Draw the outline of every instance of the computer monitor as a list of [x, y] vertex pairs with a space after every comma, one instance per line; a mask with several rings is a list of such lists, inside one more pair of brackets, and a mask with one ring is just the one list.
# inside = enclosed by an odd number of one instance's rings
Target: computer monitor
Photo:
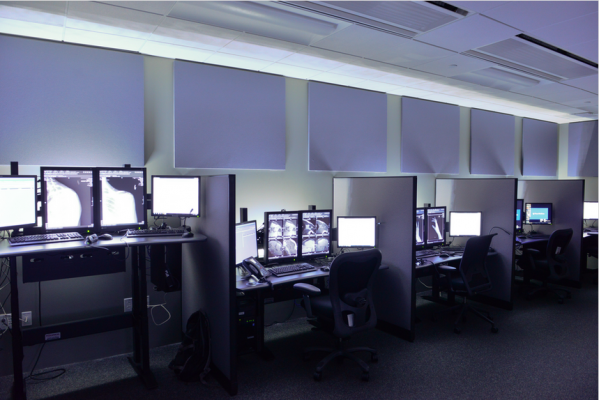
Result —
[[200, 217], [200, 189], [201, 180], [200, 176], [172, 176], [152, 175], [152, 216], [161, 217]]
[[242, 261], [249, 257], [257, 258], [258, 256], [257, 236], [256, 221], [249, 221], [237, 224], [236, 225], [235, 229], [236, 235], [236, 265], [240, 265]]
[[128, 229], [142, 229], [147, 227], [146, 215], [146, 168], [97, 168], [98, 180], [97, 197], [99, 229], [105, 231]]
[[426, 209], [426, 246], [431, 247], [445, 244], [445, 236], [446, 206], [440, 207], [432, 207]]
[[94, 189], [93, 168], [63, 167], [40, 167], [41, 189], [42, 217], [44, 229], [49, 232], [68, 231], [77, 231], [81, 232], [93, 230], [94, 226]]
[[37, 223], [37, 176], [27, 176], [23, 175], [19, 176], [0, 176], [0, 230], [16, 229], [35, 226]]
[[481, 235], [482, 223], [482, 212], [462, 212], [450, 211], [450, 231], [449, 235], [452, 237], [472, 237]]
[[265, 231], [264, 237], [265, 255], [265, 261], [268, 262], [292, 261], [299, 257], [300, 250], [298, 244], [298, 240], [300, 236], [298, 233], [299, 219], [301, 212], [297, 211], [282, 211], [278, 212], [266, 212], [264, 217]]
[[338, 216], [337, 219], [337, 247], [342, 248], [372, 248], [376, 247], [376, 217]]
[[301, 212], [301, 221], [302, 225], [301, 236], [301, 258], [314, 258], [327, 256], [331, 254], [331, 222], [332, 210], [312, 210]]
[[416, 208], [416, 247], [420, 249], [424, 247], [426, 243], [426, 233], [425, 212], [425, 208]]
[[523, 229], [523, 225], [524, 205], [524, 200], [522, 199], [517, 199], [516, 202], [516, 230], [518, 231], [522, 231]]
[[525, 223], [532, 225], [552, 225], [552, 203], [525, 203]]
[[593, 201], [585, 201], [584, 204], [583, 215], [583, 219], [588, 220], [598, 220], [599, 212], [599, 208], [598, 203], [597, 201], [591, 202]]

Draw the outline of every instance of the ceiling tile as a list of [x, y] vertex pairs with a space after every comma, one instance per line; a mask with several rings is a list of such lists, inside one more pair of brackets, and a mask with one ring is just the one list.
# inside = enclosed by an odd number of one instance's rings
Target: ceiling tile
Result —
[[351, 76], [364, 79], [374, 79], [379, 78], [387, 74], [387, 73], [375, 69], [369, 68], [347, 64], [343, 65], [328, 72], [342, 75]]
[[599, 100], [597, 96], [595, 96], [591, 98], [574, 100], [562, 102], [562, 104], [573, 107], [578, 108], [585, 108], [597, 106], [599, 105]]
[[204, 62], [209, 57], [214, 54], [214, 52], [200, 49], [151, 41], [147, 41], [143, 46], [140, 53], [154, 56], [200, 62]]
[[154, 32], [151, 37], [151, 40], [161, 42], [215, 51], [220, 49], [239, 36], [240, 32], [231, 31], [225, 29], [167, 17]]
[[94, 32], [69, 28], [65, 28], [64, 37], [65, 42], [75, 43], [103, 47], [125, 50], [137, 52], [143, 45], [145, 41], [141, 39], [114, 35], [98, 32]]
[[177, 1], [103, 1], [99, 3], [102, 3], [141, 11], [148, 12], [160, 15], [166, 15], [172, 8]]
[[322, 72], [321, 71], [290, 65], [275, 63], [261, 70], [261, 72], [270, 73], [298, 79], [308, 79]]
[[587, 59], [596, 63], [599, 62], [598, 47], [599, 49], [599, 41], [596, 39], [588, 42], [580, 43], [569, 46], [567, 50], [572, 53]]
[[219, 50], [219, 52], [264, 60], [274, 62], [278, 61], [292, 54], [292, 52], [249, 43], [242, 41], [235, 40], [230, 42]]
[[448, 57], [438, 60], [433, 61], [429, 63], [423, 64], [412, 68], [422, 71], [447, 77], [462, 74], [468, 72], [490, 67], [494, 65], [493, 63], [475, 58], [457, 54], [455, 54]]
[[65, 21], [66, 1], [9, 1], [0, 3], [0, 18], [10, 19], [29, 22], [63, 27]]
[[351, 86], [355, 84], [364, 80], [364, 79], [335, 74], [328, 72], [323, 72], [316, 75], [311, 78], [311, 80], [319, 81], [334, 84], [340, 85]]
[[299, 53], [295, 53], [279, 61], [280, 64], [284, 64], [293, 66], [312, 69], [320, 71], [328, 71], [337, 67], [343, 65], [343, 63], [327, 59]]
[[451, 1], [447, 2], [455, 6], [466, 10], [480, 13], [497, 7], [504, 6], [511, 2], [505, 1]]
[[246, 57], [221, 53], [216, 53], [205, 60], [206, 63], [227, 66], [237, 68], [252, 70], [261, 70], [265, 68], [273, 62]]
[[393, 90], [397, 90], [400, 86], [369, 80], [364, 80], [366, 81], [359, 82], [352, 85], [354, 87], [363, 89], [376, 91], [383, 92], [388, 92]]
[[530, 31], [530, 35], [560, 48], [567, 50], [572, 46], [582, 43], [597, 39], [598, 35], [598, 13], [592, 13], [584, 16], [572, 19], [539, 29]]
[[12, 19], [0, 18], [0, 33], [38, 38], [58, 41], [62, 40], [64, 28], [61, 26], [49, 25]]
[[557, 103], [569, 105], [568, 102], [589, 99], [595, 97], [596, 99], [596, 95], [577, 88], [558, 83], [550, 83], [529, 88], [512, 90], [514, 92], [536, 97]]
[[563, 81], [562, 83], [566, 85], [575, 87], [597, 94], [598, 92], [598, 75], [591, 76], [570, 80]]

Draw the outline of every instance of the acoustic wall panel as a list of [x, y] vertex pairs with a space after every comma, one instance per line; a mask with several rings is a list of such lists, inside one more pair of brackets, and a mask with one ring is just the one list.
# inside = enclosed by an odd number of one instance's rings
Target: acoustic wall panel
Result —
[[387, 108], [387, 94], [309, 81], [309, 160], [310, 170], [377, 172], [386, 172]]
[[283, 77], [247, 71], [175, 60], [174, 65], [174, 157], [176, 168], [220, 168], [285, 170], [285, 81]]
[[523, 118], [522, 155], [522, 174], [528, 176], [557, 176], [558, 152], [558, 128], [557, 124], [549, 122], [525, 118]]
[[401, 171], [411, 173], [459, 174], [459, 106], [452, 105], [406, 97], [402, 97], [401, 124]]
[[124, 164], [144, 166], [144, 69], [142, 56], [127, 53], [45, 41], [6, 36], [0, 36], [0, 134], [2, 141], [0, 148], [0, 164], [8, 164], [11, 160], [26, 165], [85, 166], [120, 166]]
[[472, 174], [505, 175], [514, 175], [515, 139], [515, 116], [476, 109], [471, 109], [471, 127], [470, 166]]
[[568, 176], [573, 177], [598, 177], [598, 121], [586, 121], [569, 124], [568, 149]]

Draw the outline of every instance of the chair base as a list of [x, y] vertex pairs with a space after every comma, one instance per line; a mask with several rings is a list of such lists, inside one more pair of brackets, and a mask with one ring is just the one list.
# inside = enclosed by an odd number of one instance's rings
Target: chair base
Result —
[[491, 324], [492, 327], [491, 330], [492, 333], [497, 333], [498, 329], [492, 319], [488, 311], [471, 307], [468, 303], [464, 302], [464, 303], [456, 305], [438, 312], [433, 315], [433, 321], [437, 315], [456, 310], [459, 310], [458, 316], [454, 323], [454, 332], [458, 334], [462, 332], [457, 325], [463, 320], [464, 320], [468, 311], [472, 312], [472, 313]]
[[[545, 282], [543, 286], [534, 288], [526, 293], [526, 299], [531, 301], [533, 297], [541, 293], [554, 293], [557, 297], [557, 301], [559, 304], [563, 304], [565, 299], [571, 298], [571, 292], [565, 289], [549, 287]], [[564, 294], [562, 295], [558, 292], [563, 292]]]
[[315, 352], [325, 352], [329, 354], [318, 363], [313, 376], [315, 380], [320, 381], [322, 377], [322, 371], [328, 363], [334, 359], [342, 358], [347, 358], [356, 362], [362, 371], [362, 380], [367, 381], [369, 380], [369, 366], [364, 361], [353, 354], [353, 353], [361, 351], [369, 352], [371, 355], [371, 359], [374, 363], [378, 361], [378, 354], [376, 350], [368, 347], [355, 347], [347, 349], [343, 349], [342, 344], [343, 339], [339, 339], [338, 345], [337, 349], [326, 347], [309, 347], [303, 350], [303, 356], [304, 360], [309, 359], [309, 354]]

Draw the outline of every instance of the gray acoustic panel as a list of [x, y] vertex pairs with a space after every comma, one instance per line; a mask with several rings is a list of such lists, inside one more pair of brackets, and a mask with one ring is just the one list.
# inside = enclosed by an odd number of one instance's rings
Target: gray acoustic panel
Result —
[[[513, 178], [495, 179], [436, 179], [435, 206], [447, 206], [447, 220], [449, 221], [449, 211], [482, 211], [482, 234], [498, 233], [493, 239], [491, 245], [499, 255], [487, 258], [487, 267], [493, 287], [485, 296], [502, 301], [506, 307], [511, 307], [512, 277], [514, 258], [514, 244], [516, 204], [517, 179]], [[465, 245], [467, 238], [453, 238], [455, 245]], [[491, 229], [498, 226], [508, 232], [508, 234], [499, 229]]]
[[459, 131], [460, 119], [458, 106], [423, 100], [413, 98], [403, 97], [401, 103], [401, 172], [412, 173], [459, 174]]
[[144, 69], [142, 56], [122, 52], [0, 35], [0, 135], [2, 142], [0, 149], [0, 164], [7, 164], [11, 161], [17, 161], [24, 165], [91, 166], [119, 166], [125, 164], [144, 166]]
[[386, 172], [387, 138], [387, 94], [309, 81], [309, 160], [310, 170], [374, 172]]
[[176, 168], [220, 168], [285, 170], [285, 81], [283, 77], [247, 71], [175, 60], [174, 65], [174, 160]]
[[557, 176], [558, 152], [558, 126], [554, 123], [543, 121], [523, 118], [522, 137], [522, 175], [531, 176]]
[[568, 176], [573, 177], [579, 176], [582, 177], [598, 177], [598, 122], [596, 121], [588, 121], [569, 124], [568, 145]]
[[503, 175], [514, 175], [515, 141], [515, 116], [476, 109], [471, 109], [471, 128], [470, 165], [472, 174]]

